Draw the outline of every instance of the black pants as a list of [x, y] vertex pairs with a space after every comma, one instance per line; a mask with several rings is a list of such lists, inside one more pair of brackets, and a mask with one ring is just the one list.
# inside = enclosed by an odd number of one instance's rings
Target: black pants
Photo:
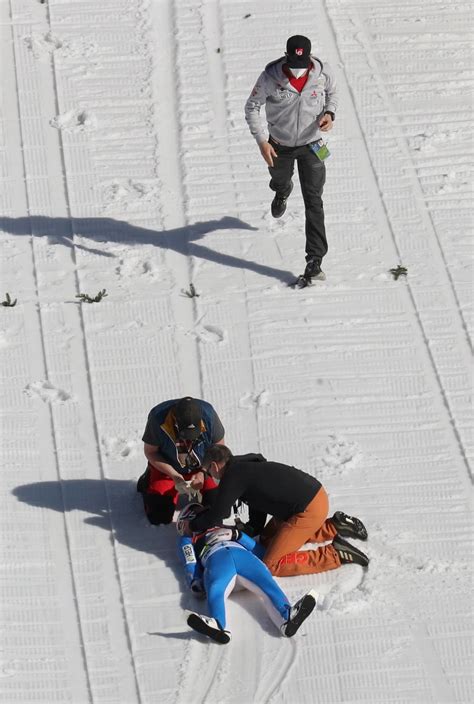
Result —
[[271, 176], [270, 188], [279, 195], [286, 196], [289, 192], [294, 169], [294, 162], [297, 161], [300, 184], [305, 206], [306, 224], [305, 228], [306, 240], [306, 260], [315, 258], [321, 261], [327, 252], [328, 248], [326, 237], [322, 196], [326, 173], [325, 164], [319, 160], [307, 145], [295, 147], [287, 147], [277, 143], [270, 136], [269, 140], [278, 156], [274, 161], [274, 166], [268, 168]]

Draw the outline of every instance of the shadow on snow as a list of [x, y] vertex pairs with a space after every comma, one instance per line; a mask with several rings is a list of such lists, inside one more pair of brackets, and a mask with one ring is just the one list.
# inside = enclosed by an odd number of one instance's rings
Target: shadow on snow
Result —
[[[177, 554], [177, 537], [175, 524], [155, 526], [149, 524], [143, 512], [141, 497], [136, 491], [136, 482], [129, 480], [107, 479], [103, 480], [99, 479], [73, 479], [58, 481], [44, 481], [16, 486], [12, 492], [18, 501], [34, 507], [52, 510], [62, 514], [78, 511], [91, 515], [84, 518], [84, 523], [105, 530], [113, 535], [115, 541], [132, 549], [152, 555], [162, 561], [166, 567], [172, 570], [181, 589], [181, 608], [190, 610], [207, 613], [206, 602], [193, 597], [186, 586], [183, 570]], [[233, 599], [255, 619], [269, 636], [280, 637], [266, 615], [259, 599], [245, 590], [237, 593]], [[149, 635], [180, 639], [195, 638], [196, 634], [192, 630], [181, 632], [150, 632]]]
[[0, 230], [13, 235], [27, 235], [37, 237], [47, 237], [50, 242], [72, 247], [102, 256], [113, 258], [114, 254], [74, 240], [75, 236], [89, 239], [95, 242], [113, 242], [123, 244], [146, 244], [213, 262], [225, 266], [247, 270], [288, 283], [295, 276], [290, 272], [217, 251], [196, 242], [204, 238], [206, 234], [219, 230], [244, 230], [257, 231], [258, 229], [237, 218], [228, 216], [217, 220], [210, 220], [175, 229], [157, 231], [110, 218], [75, 218], [36, 216], [27, 216], [18, 218], [0, 217]]

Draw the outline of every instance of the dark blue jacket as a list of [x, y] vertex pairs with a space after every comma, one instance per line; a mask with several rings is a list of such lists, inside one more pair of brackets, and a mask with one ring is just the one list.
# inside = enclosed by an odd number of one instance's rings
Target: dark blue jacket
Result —
[[[160, 403], [150, 411], [142, 440], [147, 444], [159, 447], [159, 453], [175, 470], [184, 475], [193, 470], [181, 466], [178, 459], [178, 451], [176, 445], [177, 437], [174, 414], [174, 407], [180, 399], [174, 399]], [[200, 405], [202, 410], [201, 434], [193, 445], [193, 453], [201, 463], [206, 449], [211, 445], [221, 440], [224, 436], [224, 428], [216, 412], [211, 404], [203, 400], [195, 399]]]

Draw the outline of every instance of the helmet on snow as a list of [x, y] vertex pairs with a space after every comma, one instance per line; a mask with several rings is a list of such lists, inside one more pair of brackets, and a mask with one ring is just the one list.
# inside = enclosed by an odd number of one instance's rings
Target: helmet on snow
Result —
[[177, 531], [179, 535], [183, 536], [187, 534], [189, 530], [189, 522], [193, 520], [205, 507], [198, 503], [194, 502], [195, 503], [190, 503], [181, 510], [178, 516], [176, 524]]

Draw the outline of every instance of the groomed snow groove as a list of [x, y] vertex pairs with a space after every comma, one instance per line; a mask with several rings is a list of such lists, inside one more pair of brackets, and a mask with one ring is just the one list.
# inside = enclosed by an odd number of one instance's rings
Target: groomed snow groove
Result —
[[[468, 101], [471, 9], [468, 3], [349, 0], [80, 0], [9, 0], [0, 4], [2, 87], [0, 115], [0, 231], [2, 298], [7, 290], [19, 304], [0, 310], [0, 364], [2, 371], [1, 649], [0, 696], [7, 704], [219, 704], [466, 703], [472, 701], [472, 403], [470, 395], [472, 340], [472, 251], [469, 239], [471, 112]], [[331, 507], [361, 516], [369, 529], [370, 570], [350, 566], [322, 575], [279, 580], [292, 600], [314, 587], [325, 600], [294, 640], [280, 639], [253, 596], [233, 594], [228, 608], [232, 642], [223, 648], [187, 631], [184, 610], [204, 608], [186, 593], [175, 553], [175, 527], [153, 527], [144, 519], [134, 480], [144, 469], [141, 436], [149, 409], [160, 400], [190, 393], [211, 400], [225, 424], [228, 443], [235, 452], [256, 451], [315, 473], [329, 490]], [[298, 184], [282, 221], [270, 219], [268, 173], [243, 119], [243, 105], [263, 65], [282, 52], [287, 37], [300, 32], [311, 37], [315, 53], [336, 66], [343, 101], [331, 137], [325, 200], [330, 249], [325, 265], [328, 281], [298, 294], [286, 286], [304, 264], [304, 221]], [[97, 305], [78, 304], [77, 293], [95, 294], [105, 287], [109, 295]], [[387, 270], [400, 263], [408, 268], [408, 278], [394, 281]], [[192, 282], [200, 297], [185, 296]]]

